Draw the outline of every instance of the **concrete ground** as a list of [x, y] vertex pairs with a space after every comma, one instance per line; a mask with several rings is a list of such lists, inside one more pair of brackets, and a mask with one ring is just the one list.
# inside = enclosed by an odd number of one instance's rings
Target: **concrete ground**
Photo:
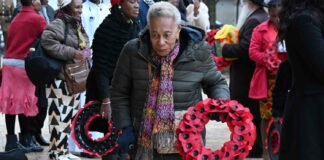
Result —
[[[230, 137], [230, 132], [226, 124], [220, 122], [210, 121], [206, 126], [207, 129], [206, 146], [212, 149], [220, 149], [224, 143], [224, 142], [229, 141]], [[0, 151], [4, 151], [4, 147], [6, 142], [6, 137], [5, 116], [2, 114], [0, 114]], [[48, 147], [45, 147], [44, 151], [40, 153], [29, 153], [27, 154], [28, 160], [48, 160]], [[50, 136], [48, 128], [48, 119], [46, 119], [44, 123], [45, 123], [43, 128], [42, 131], [44, 137], [48, 139], [49, 139]], [[18, 118], [16, 121], [16, 132], [14, 133], [19, 133], [19, 131]], [[87, 158], [83, 158], [81, 157], [82, 160], [100, 160], [100, 158], [91, 158], [93, 159]], [[250, 158], [247, 160], [262, 160], [260, 159], [250, 159]], [[228, 78], [226, 75], [226, 79], [228, 80]], [[204, 95], [204, 98], [206, 98], [206, 95]]]

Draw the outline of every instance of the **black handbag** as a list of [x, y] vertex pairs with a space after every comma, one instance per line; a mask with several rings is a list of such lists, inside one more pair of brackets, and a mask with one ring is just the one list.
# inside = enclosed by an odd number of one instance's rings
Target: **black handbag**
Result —
[[[49, 56], [41, 45], [40, 40], [40, 38], [37, 38], [33, 44], [33, 48], [36, 49], [30, 53], [29, 53], [25, 59], [25, 69], [28, 76], [31, 81], [35, 86], [42, 85], [52, 82], [59, 74], [62, 70], [63, 67], [65, 63], [63, 60], [60, 60]], [[65, 44], [67, 36], [68, 31], [68, 27], [65, 27], [64, 38], [63, 44]]]

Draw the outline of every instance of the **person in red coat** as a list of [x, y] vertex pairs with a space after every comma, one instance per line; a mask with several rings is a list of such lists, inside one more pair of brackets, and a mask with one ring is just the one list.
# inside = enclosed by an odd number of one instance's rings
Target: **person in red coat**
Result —
[[[268, 123], [272, 116], [272, 91], [275, 85], [275, 81], [278, 68], [281, 61], [278, 56], [277, 48], [277, 42], [276, 38], [278, 33], [279, 15], [281, 0], [270, 0], [267, 6], [269, 8], [269, 12], [270, 18], [266, 21], [257, 26], [253, 31], [249, 49], [249, 55], [251, 60], [255, 61], [256, 65], [252, 78], [250, 85], [249, 98], [255, 99], [259, 100], [261, 120], [261, 132], [262, 140], [264, 141], [266, 137], [266, 130]], [[263, 158], [266, 160], [270, 158], [264, 144], [263, 144]]]
[[[22, 7], [21, 11], [13, 20], [8, 31], [8, 35], [6, 52], [4, 55], [2, 73], [2, 79], [0, 91], [0, 112], [6, 114], [7, 142], [5, 148], [6, 151], [19, 147], [28, 152], [36, 152], [41, 151], [44, 149], [36, 144], [33, 140], [30, 133], [31, 128], [28, 116], [34, 116], [38, 113], [37, 104], [37, 99], [34, 94], [35, 92], [35, 87], [28, 78], [28, 77], [24, 68], [24, 60], [37, 37], [39, 37], [41, 33], [46, 27], [46, 21], [36, 12], [34, 8], [41, 4], [39, 0], [21, 0]], [[18, 146], [17, 143], [17, 137], [14, 132], [16, 114], [18, 115], [21, 131]]]

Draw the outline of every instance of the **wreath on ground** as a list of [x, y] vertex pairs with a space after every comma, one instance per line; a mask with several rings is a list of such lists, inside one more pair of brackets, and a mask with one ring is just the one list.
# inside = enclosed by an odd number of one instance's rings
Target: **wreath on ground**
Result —
[[[84, 107], [79, 110], [72, 123], [72, 138], [79, 148], [83, 149], [84, 152], [95, 156], [100, 157], [104, 156], [108, 154], [118, 147], [117, 141], [119, 133], [113, 126], [112, 122], [108, 122], [107, 120], [103, 119], [100, 113], [100, 102], [92, 102], [87, 103]], [[94, 140], [91, 135], [89, 131], [97, 131], [105, 133], [104, 137]]]
[[[180, 122], [178, 127], [176, 131], [177, 137], [176, 147], [184, 160], [229, 160], [236, 159], [240, 160], [245, 158], [248, 154], [252, 147], [256, 138], [256, 129], [252, 121], [253, 117], [248, 108], [244, 107], [235, 100], [225, 100], [218, 99], [216, 100], [208, 98], [198, 103], [194, 106], [189, 108], [187, 112], [184, 114], [183, 118]], [[201, 132], [205, 129], [205, 125], [207, 124], [210, 119], [213, 119], [227, 124], [231, 133], [230, 141], [226, 142], [221, 149], [217, 150], [213, 150], [206, 148], [202, 142]]]

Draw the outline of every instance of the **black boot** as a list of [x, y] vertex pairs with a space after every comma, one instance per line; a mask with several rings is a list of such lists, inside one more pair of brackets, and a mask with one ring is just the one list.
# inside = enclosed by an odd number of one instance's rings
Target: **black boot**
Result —
[[6, 135], [7, 139], [7, 144], [6, 142], [5, 150], [6, 152], [14, 149], [18, 149], [25, 153], [27, 153], [31, 151], [31, 150], [25, 147], [21, 144], [19, 143], [16, 135], [14, 134], [12, 135]]
[[34, 134], [35, 139], [38, 143], [39, 144], [43, 146], [49, 146], [49, 142], [46, 140], [44, 138], [41, 134]]
[[28, 149], [30, 149], [31, 152], [42, 152], [43, 150], [43, 149], [39, 144], [35, 144], [31, 135], [32, 134], [19, 134], [19, 141], [22, 145]]
[[18, 140], [16, 135], [14, 134], [12, 135], [6, 135], [6, 141], [5, 150], [6, 152], [17, 148], [17, 144]]

